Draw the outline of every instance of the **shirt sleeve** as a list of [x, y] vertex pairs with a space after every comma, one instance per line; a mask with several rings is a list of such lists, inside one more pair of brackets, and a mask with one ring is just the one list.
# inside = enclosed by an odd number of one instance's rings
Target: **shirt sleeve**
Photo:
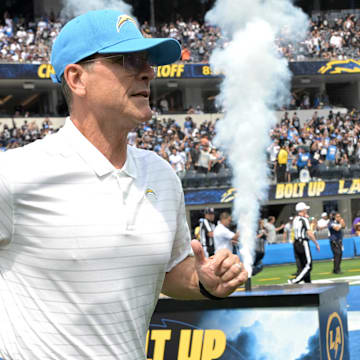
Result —
[[222, 233], [221, 235], [228, 240], [231, 240], [235, 235], [236, 234], [224, 226], [223, 230], [222, 228]]
[[168, 272], [179, 263], [189, 256], [194, 254], [193, 253], [190, 242], [191, 242], [191, 237], [189, 227], [187, 223], [185, 209], [184, 195], [181, 189], [181, 197], [178, 211], [177, 220], [177, 230], [176, 232], [170, 259], [167, 265], [166, 272]]
[[12, 235], [13, 231], [13, 207], [12, 194], [10, 190], [10, 186], [4, 177], [0, 174], [0, 246], [7, 245], [11, 240]]

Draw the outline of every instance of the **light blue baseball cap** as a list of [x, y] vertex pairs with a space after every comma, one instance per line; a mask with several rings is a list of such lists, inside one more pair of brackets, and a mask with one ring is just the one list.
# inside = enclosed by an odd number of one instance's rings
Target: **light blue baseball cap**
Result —
[[52, 81], [59, 83], [63, 75], [65, 68], [68, 64], [73, 64], [96, 53], [105, 54], [128, 53], [142, 51], [148, 51], [150, 59], [153, 64], [158, 66], [172, 63], [178, 60], [181, 54], [181, 46], [177, 40], [170, 38], [145, 38], [139, 29], [136, 20], [130, 16], [116, 10], [98, 10], [94, 11], [90, 11], [71, 20], [63, 27], [56, 39], [53, 46], [50, 61], [56, 74], [52, 74]]

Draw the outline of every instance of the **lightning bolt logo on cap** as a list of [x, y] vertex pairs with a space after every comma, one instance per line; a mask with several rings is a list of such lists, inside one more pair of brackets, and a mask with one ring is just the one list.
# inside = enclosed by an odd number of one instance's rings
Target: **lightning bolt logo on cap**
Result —
[[137, 26], [136, 20], [131, 17], [127, 15], [120, 15], [118, 18], [116, 26], [117, 32], [120, 32], [120, 29], [123, 24], [127, 21], [131, 21], [133, 23]]

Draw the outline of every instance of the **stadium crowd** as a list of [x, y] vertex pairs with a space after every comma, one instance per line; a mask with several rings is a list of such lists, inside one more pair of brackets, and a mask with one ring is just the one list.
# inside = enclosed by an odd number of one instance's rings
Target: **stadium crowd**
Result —
[[327, 117], [319, 117], [317, 111], [314, 111], [313, 116], [309, 119], [301, 126], [296, 111], [291, 115], [287, 112], [285, 112], [280, 122], [272, 129], [271, 134], [272, 142], [268, 149], [269, 161], [272, 167], [275, 171], [278, 182], [289, 182], [298, 177], [303, 169], [308, 169], [311, 178], [320, 177], [318, 171], [319, 167], [323, 164], [330, 167], [338, 165], [347, 166], [360, 163], [360, 147], [359, 143], [360, 131], [360, 114], [354, 109], [345, 114], [335, 113], [330, 109]]
[[[330, 12], [311, 19], [310, 27], [307, 38], [303, 41], [296, 43], [290, 43], [285, 40], [285, 36], [280, 34], [277, 40], [278, 49], [291, 61], [330, 59], [343, 59], [360, 57], [360, 20], [353, 14], [347, 14]], [[22, 16], [11, 16], [7, 11], [2, 16], [0, 24], [0, 61], [5, 62], [49, 63], [50, 49], [64, 22], [58, 17], [53, 14], [34, 20], [27, 20]], [[172, 37], [180, 41], [183, 47], [181, 61], [186, 62], [208, 62], [215, 45], [226, 46], [227, 39], [221, 33], [219, 28], [193, 20], [184, 21], [182, 18], [173, 23], [160, 24], [153, 28], [146, 21], [140, 26], [145, 36]]]
[[[302, 125], [296, 111], [285, 111], [280, 121], [271, 131], [271, 143], [267, 150], [269, 167], [273, 170], [273, 180], [279, 182], [290, 182], [298, 178], [302, 169], [308, 169], [311, 179], [320, 177], [317, 170], [321, 164], [328, 166], [343, 165], [347, 166], [360, 163], [360, 113], [354, 109], [345, 113], [335, 113], [330, 109], [327, 116], [319, 116], [315, 109], [312, 116]], [[200, 124], [195, 123], [191, 115], [187, 115], [183, 126], [178, 125], [175, 120], [160, 114], [154, 114], [152, 119], [128, 134], [128, 143], [133, 146], [154, 151], [169, 162], [181, 178], [189, 171], [204, 174], [209, 173], [218, 173], [229, 167], [223, 153], [213, 146], [213, 140], [216, 133], [216, 122], [205, 121]], [[57, 130], [53, 126], [49, 118], [45, 118], [41, 127], [29, 118], [19, 127], [14, 120], [12, 127], [6, 125], [0, 126], [0, 144], [3, 151], [15, 147], [22, 146]]]
[[25, 145], [42, 138], [49, 134], [56, 132], [59, 129], [55, 129], [50, 119], [45, 117], [42, 122], [41, 126], [38, 126], [35, 121], [28, 120], [24, 120], [21, 126], [17, 125], [15, 120], [13, 117], [12, 122], [12, 126], [8, 126], [7, 124], [0, 124], [1, 129], [0, 134], [0, 151], [4, 151]]

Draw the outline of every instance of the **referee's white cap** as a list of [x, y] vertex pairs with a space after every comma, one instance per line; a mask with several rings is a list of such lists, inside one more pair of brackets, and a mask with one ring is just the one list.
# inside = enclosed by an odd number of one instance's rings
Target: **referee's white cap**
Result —
[[301, 202], [297, 203], [295, 208], [297, 212], [310, 209], [310, 206], [306, 205], [304, 202]]

